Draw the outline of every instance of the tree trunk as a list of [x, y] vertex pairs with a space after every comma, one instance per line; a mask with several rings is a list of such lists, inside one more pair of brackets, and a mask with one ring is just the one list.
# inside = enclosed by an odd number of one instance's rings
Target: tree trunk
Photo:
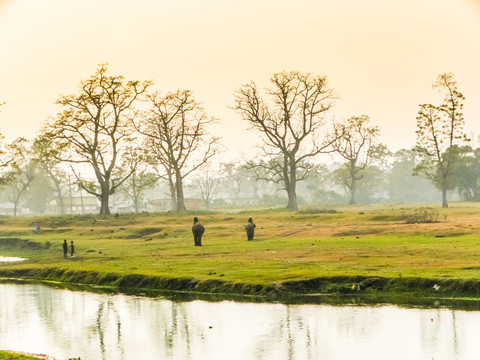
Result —
[[291, 162], [290, 167], [289, 180], [286, 184], [288, 199], [287, 209], [292, 210], [297, 212], [298, 208], [296, 193], [296, 168], [294, 162]]
[[103, 215], [108, 215], [110, 214], [109, 205], [109, 188], [107, 184], [105, 184], [104, 186], [103, 184], [101, 191], [101, 195], [100, 199], [101, 203], [100, 214]]
[[177, 196], [176, 193], [176, 189], [175, 184], [173, 180], [173, 177], [169, 174], [168, 178], [170, 195], [171, 205], [171, 206], [170, 210], [175, 211], [176, 211], [176, 206], [177, 202], [176, 200]]
[[64, 199], [62, 195], [62, 191], [60, 186], [60, 182], [58, 181], [56, 181], [54, 182], [57, 194], [58, 194], [57, 199], [57, 204], [60, 208], [60, 212], [62, 215], [66, 213], [65, 208]]
[[351, 205], [355, 204], [356, 184], [356, 180], [357, 180], [355, 172], [356, 163], [356, 159], [352, 159], [349, 164], [350, 168], [350, 187], [350, 196], [349, 205]]
[[132, 179], [132, 184], [133, 198], [135, 214], [139, 212], [139, 205], [138, 207], [139, 201], [139, 192], [137, 189], [135, 178], [135, 174]]
[[442, 208], [448, 208], [447, 195], [447, 191], [446, 187], [443, 187], [442, 190]]
[[288, 192], [288, 200], [287, 209], [295, 211], [299, 210], [298, 209], [296, 194], [294, 193]]
[[138, 200], [139, 199], [135, 198], [134, 203], [134, 207], [135, 213], [138, 213], [139, 211], [138, 204]]
[[56, 203], [57, 201], [57, 205], [60, 209], [60, 214], [62, 214], [62, 215], [66, 213], [65, 208], [65, 206], [63, 198], [60, 194], [57, 198]]
[[356, 181], [353, 177], [352, 180], [350, 188], [350, 196], [349, 205], [352, 205], [356, 203], [355, 197], [356, 191]]
[[185, 211], [186, 209], [184, 202], [183, 182], [181, 177], [180, 174], [177, 174], [176, 177], [176, 211]]

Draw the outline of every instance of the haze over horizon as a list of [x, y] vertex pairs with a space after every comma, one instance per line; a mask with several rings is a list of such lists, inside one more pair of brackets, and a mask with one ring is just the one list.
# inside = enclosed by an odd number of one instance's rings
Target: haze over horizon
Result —
[[253, 81], [263, 88], [275, 72], [293, 70], [326, 76], [339, 98], [326, 118], [340, 119], [366, 114], [381, 131], [380, 141], [393, 150], [412, 147], [415, 143], [416, 117], [419, 103], [438, 103], [443, 99], [431, 86], [440, 73], [450, 72], [454, 74], [459, 89], [466, 97], [464, 112], [468, 134], [480, 135], [480, 0], [368, 1], [341, 0], [336, 2], [301, 0], [296, 2], [265, 0], [223, 1], [219, 0], [195, 1], [191, 0], [167, 1], [141, 0], [134, 4], [125, 0], [84, 1], [78, 2], [59, 0], [0, 0], [0, 102], [7, 103], [0, 108], [0, 131], [9, 141], [21, 136], [32, 139], [49, 116], [53, 116], [61, 109], [55, 103], [59, 96], [76, 93], [79, 82], [90, 77], [100, 63], [108, 63], [110, 75], [123, 75], [128, 80], [154, 80], [153, 89], [164, 93], [181, 89], [191, 89], [207, 110], [207, 114], [221, 120], [214, 133], [222, 137], [226, 150], [222, 158], [229, 159], [238, 157], [241, 150], [251, 150], [257, 140], [246, 132], [247, 126], [231, 108], [234, 92], [242, 84]]

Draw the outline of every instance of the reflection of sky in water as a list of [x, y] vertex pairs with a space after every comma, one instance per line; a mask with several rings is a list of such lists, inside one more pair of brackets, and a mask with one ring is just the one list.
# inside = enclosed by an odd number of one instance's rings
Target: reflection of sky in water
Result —
[[0, 348], [48, 354], [60, 359], [79, 356], [84, 359], [323, 359], [477, 359], [480, 355], [480, 344], [477, 339], [480, 328], [480, 312], [455, 311], [444, 309], [406, 309], [393, 306], [362, 307], [344, 306], [263, 304], [195, 301], [178, 303], [159, 298], [154, 299], [119, 295], [103, 295], [54, 289], [37, 285], [0, 284]]

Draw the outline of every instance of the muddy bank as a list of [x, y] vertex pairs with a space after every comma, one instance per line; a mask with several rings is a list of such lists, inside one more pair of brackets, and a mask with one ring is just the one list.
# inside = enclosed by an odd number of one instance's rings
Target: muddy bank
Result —
[[441, 280], [417, 278], [393, 278], [357, 276], [349, 277], [320, 277], [312, 279], [271, 284], [257, 284], [239, 283], [217, 280], [200, 280], [193, 278], [166, 278], [158, 276], [147, 276], [135, 274], [125, 275], [84, 271], [75, 271], [56, 268], [45, 268], [43, 269], [0, 269], [0, 277], [9, 278], [59, 282], [65, 284], [80, 284], [107, 287], [116, 291], [131, 293], [140, 293], [160, 291], [172, 291], [194, 296], [205, 295], [232, 298], [236, 296], [246, 296], [257, 301], [278, 301], [290, 303], [300, 303], [318, 302], [318, 297], [322, 297], [323, 301], [336, 298], [335, 302], [342, 303], [342, 299], [352, 303], [357, 296], [359, 302], [374, 303], [395, 303], [409, 305], [437, 306], [442, 298], [451, 301], [468, 299], [472, 306], [478, 308], [480, 304], [480, 280]]

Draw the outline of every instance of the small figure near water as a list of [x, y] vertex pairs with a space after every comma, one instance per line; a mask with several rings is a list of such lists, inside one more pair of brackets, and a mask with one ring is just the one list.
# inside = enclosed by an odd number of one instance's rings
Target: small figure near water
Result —
[[194, 217], [194, 224], [192, 227], [192, 231], [194, 238], [194, 245], [197, 246], [201, 246], [201, 239], [205, 229], [203, 225], [199, 223], [198, 217]]
[[66, 258], [67, 258], [68, 252], [68, 246], [66, 238], [63, 243], [63, 257]]
[[254, 236], [254, 230], [256, 226], [253, 222], [253, 221], [252, 217], [249, 217], [247, 224], [246, 223], [245, 228], [247, 236], [247, 240], [249, 241], [253, 240]]
[[71, 257], [73, 257], [74, 253], [74, 244], [72, 240], [71, 242], [70, 248], [71, 252]]

